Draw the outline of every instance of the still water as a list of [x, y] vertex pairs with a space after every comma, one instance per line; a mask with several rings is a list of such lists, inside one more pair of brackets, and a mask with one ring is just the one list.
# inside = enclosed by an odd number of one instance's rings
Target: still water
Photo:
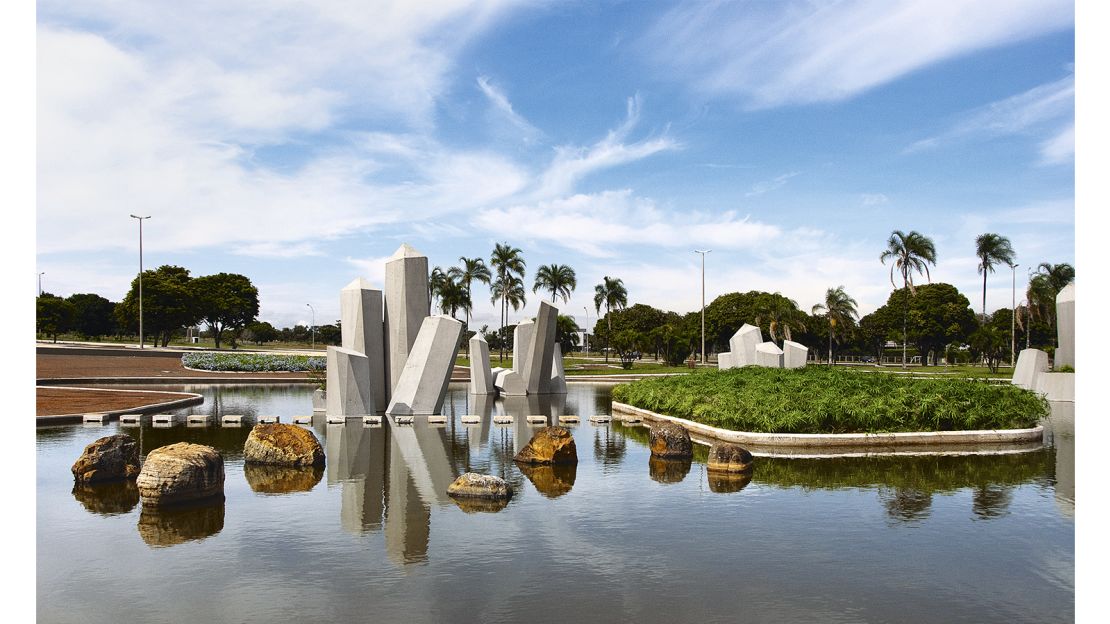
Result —
[[[802, 459], [758, 457], [751, 481], [714, 479], [705, 472], [705, 448], [690, 463], [651, 460], [646, 428], [618, 423], [592, 425], [587, 416], [609, 413], [609, 389], [603, 385], [571, 384], [565, 399], [494, 401], [466, 395], [465, 386], [452, 386], [444, 412], [452, 417], [446, 426], [326, 425], [319, 416], [311, 427], [326, 449], [328, 465], [319, 471], [244, 467], [241, 451], [250, 427], [64, 426], [37, 430], [37, 609], [42, 622], [632, 622], [1057, 622], [1074, 620], [1074, 411], [1071, 403], [1054, 406], [1044, 448], [1016, 454]], [[145, 512], [131, 484], [75, 489], [69, 468], [88, 442], [120, 431], [139, 439], [143, 452], [182, 440], [215, 446], [225, 457], [225, 502], [174, 512]], [[166, 386], [205, 394], [205, 403], [178, 413], [277, 415], [286, 423], [295, 415], [311, 413], [310, 386]], [[511, 459], [536, 429], [520, 417], [535, 413], [580, 415], [582, 423], [572, 426], [580, 463], [570, 468], [521, 468]], [[505, 508], [488, 513], [461, 508], [444, 494], [450, 481], [466, 470], [498, 475], [511, 482], [517, 493]], [[507, 412], [519, 416], [515, 425], [493, 425], [492, 415]], [[481, 414], [481, 425], [461, 425], [462, 414]]]

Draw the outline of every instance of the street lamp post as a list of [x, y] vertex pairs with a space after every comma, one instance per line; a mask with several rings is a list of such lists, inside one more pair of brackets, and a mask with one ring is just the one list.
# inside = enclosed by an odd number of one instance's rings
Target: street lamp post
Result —
[[701, 356], [702, 364], [706, 364], [705, 335], [705, 255], [713, 250], [694, 250], [695, 253], [701, 254], [702, 267], [701, 265], [702, 281], [701, 304]]
[[1010, 358], [1011, 367], [1014, 367], [1015, 363], [1016, 337], [1016, 268], [1020, 265], [1015, 263], [1010, 265], [1012, 272], [1012, 316], [1011, 339], [1011, 360]]
[[588, 308], [584, 306], [583, 309], [585, 313], [586, 317], [586, 321], [583, 333], [584, 337], [586, 355], [588, 356], [589, 354], [588, 331], [589, 327], [588, 320], [589, 322]]
[[312, 317], [310, 330], [311, 338], [311, 347], [314, 351], [314, 335], [315, 323], [314, 319], [315, 315], [315, 310], [311, 304], [306, 303], [306, 306], [309, 307], [312, 312]]
[[38, 273], [38, 293], [41, 298], [43, 292], [42, 287], [42, 276], [45, 275], [45, 272], [42, 272]]
[[143, 252], [142, 233], [142, 228], [143, 220], [151, 218], [148, 216], [139, 216], [132, 213], [130, 216], [137, 219], [139, 224], [139, 315], [139, 327], [140, 349], [144, 349], [143, 322], [142, 295]]

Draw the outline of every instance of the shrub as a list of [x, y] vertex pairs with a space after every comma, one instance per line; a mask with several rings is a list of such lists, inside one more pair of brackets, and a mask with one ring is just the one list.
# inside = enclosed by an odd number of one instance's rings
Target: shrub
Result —
[[326, 370], [326, 358], [321, 356], [239, 353], [200, 352], [202, 353], [187, 353], [182, 356], [182, 365], [188, 368], [213, 371], [236, 372], [293, 372], [322, 371]]

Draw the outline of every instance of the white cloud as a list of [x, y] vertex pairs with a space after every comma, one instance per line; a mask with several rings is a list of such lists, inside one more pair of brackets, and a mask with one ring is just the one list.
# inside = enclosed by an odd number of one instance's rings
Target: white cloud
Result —
[[921, 0], [864, 0], [855, 2], [693, 3], [679, 6], [660, 18], [641, 45], [647, 56], [671, 75], [689, 76], [695, 88], [708, 93], [737, 96], [754, 108], [845, 99], [934, 63], [979, 50], [1073, 27], [1074, 4], [1067, 0], [982, 0], [974, 3]]
[[1074, 161], [1075, 149], [1075, 130], [1074, 121], [1052, 137], [1041, 144], [1041, 159], [1043, 164], [1067, 164]]
[[512, 105], [502, 90], [497, 87], [485, 76], [480, 76], [477, 80], [479, 88], [493, 106], [499, 117], [505, 120], [510, 126], [514, 132], [518, 134], [521, 140], [527, 143], [535, 142], [543, 133], [531, 124], [513, 109]]
[[889, 202], [889, 197], [882, 193], [863, 193], [860, 197], [862, 206], [867, 207], [881, 205], [883, 205]]
[[795, 171], [780, 175], [772, 179], [759, 182], [753, 185], [750, 191], [744, 194], [749, 197], [760, 195], [779, 188], [785, 185], [790, 178], [797, 176], [800, 172]]

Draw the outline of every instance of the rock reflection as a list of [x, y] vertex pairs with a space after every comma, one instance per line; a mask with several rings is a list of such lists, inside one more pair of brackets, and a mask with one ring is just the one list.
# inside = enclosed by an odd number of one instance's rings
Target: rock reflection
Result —
[[919, 490], [898, 488], [893, 490], [880, 490], [880, 497], [882, 501], [890, 519], [905, 522], [917, 522], [926, 519], [931, 511], [932, 497], [930, 493]]
[[139, 494], [135, 481], [131, 480], [97, 484], [75, 484], [72, 492], [74, 497], [85, 509], [91, 513], [107, 516], [126, 514], [133, 510], [139, 501]]
[[509, 503], [509, 499], [493, 499], [474, 497], [460, 497], [452, 497], [453, 502], [463, 511], [467, 513], [496, 513], [506, 508]]
[[576, 479], [577, 464], [528, 464], [520, 463], [516, 465], [539, 492], [547, 498], [558, 498], [570, 492]]
[[708, 483], [710, 491], [717, 493], [731, 493], [738, 492], [745, 488], [752, 480], [754, 471], [750, 471], [739, 473], [708, 471]]
[[652, 455], [649, 459], [649, 472], [652, 479], [657, 482], [665, 484], [670, 484], [679, 483], [685, 479], [686, 475], [690, 472], [692, 464], [692, 459], [688, 458], [682, 459], [672, 459], [662, 458]]
[[224, 526], [224, 502], [221, 498], [216, 501], [182, 507], [162, 508], [143, 506], [138, 522], [138, 531], [145, 544], [154, 547], [166, 547], [206, 538], [219, 533]]
[[247, 463], [243, 467], [245, 477], [252, 491], [263, 494], [284, 494], [310, 491], [323, 478], [324, 470], [322, 466], [293, 467]]

